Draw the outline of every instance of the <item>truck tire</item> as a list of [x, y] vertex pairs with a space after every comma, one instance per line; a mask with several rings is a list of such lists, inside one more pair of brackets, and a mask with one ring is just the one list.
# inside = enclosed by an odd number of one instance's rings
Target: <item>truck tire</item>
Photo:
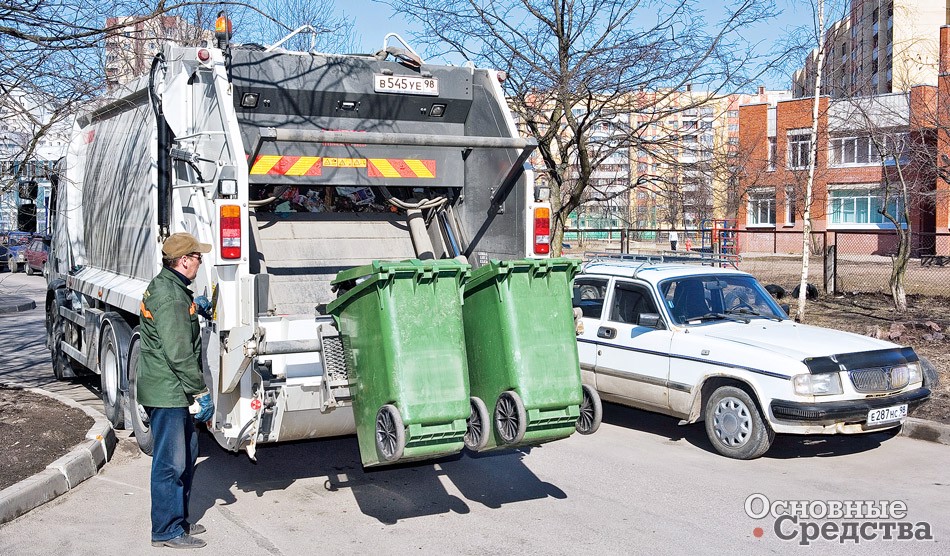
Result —
[[578, 433], [585, 435], [592, 434], [598, 430], [602, 420], [602, 403], [598, 393], [594, 388], [588, 385], [584, 384], [582, 388], [583, 399], [579, 408], [579, 415], [575, 427]]
[[497, 434], [504, 444], [514, 444], [523, 440], [526, 431], [527, 419], [525, 407], [519, 395], [514, 391], [506, 391], [501, 393], [496, 403], [494, 415], [494, 423]]
[[54, 299], [51, 303], [49, 312], [47, 314], [49, 341], [49, 345], [51, 353], [51, 360], [54, 377], [58, 380], [63, 380], [77, 376], [75, 370], [69, 357], [64, 354], [60, 346], [65, 339], [65, 323], [63, 317], [59, 315], [60, 302]]
[[402, 457], [405, 446], [405, 428], [399, 411], [394, 405], [388, 404], [381, 407], [378, 411], [376, 419], [376, 449], [381, 460], [388, 463], [395, 462]]
[[121, 384], [123, 361], [115, 329], [115, 325], [108, 321], [102, 328], [99, 358], [99, 371], [101, 382], [101, 395], [103, 402], [105, 415], [116, 429], [124, 429], [124, 419], [123, 398]]
[[33, 269], [28, 262], [23, 266], [25, 266], [25, 270], [27, 275], [30, 276], [34, 275], [34, 271]]
[[140, 342], [136, 336], [129, 351], [128, 370], [129, 385], [128, 398], [130, 413], [131, 428], [140, 449], [144, 454], [151, 456], [154, 442], [149, 425], [149, 417], [144, 407], [137, 402], [137, 372], [140, 350]]
[[486, 405], [480, 398], [473, 396], [470, 399], [471, 414], [467, 422], [466, 433], [463, 438], [464, 445], [468, 449], [475, 452], [481, 451], [487, 446], [490, 435], [490, 422]]
[[9, 257], [7, 261], [8, 267], [10, 272], [12, 273], [16, 273], [18, 269], [18, 265], [13, 257]]
[[705, 425], [707, 435], [715, 450], [726, 457], [746, 460], [758, 458], [768, 450], [774, 438], [774, 433], [763, 419], [756, 404], [745, 390], [732, 386], [721, 386], [713, 392], [704, 409]]

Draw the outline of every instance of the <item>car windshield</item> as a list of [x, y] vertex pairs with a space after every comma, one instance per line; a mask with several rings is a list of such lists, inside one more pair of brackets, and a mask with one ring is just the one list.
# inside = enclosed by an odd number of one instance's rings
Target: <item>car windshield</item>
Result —
[[714, 275], [712, 276], [692, 276], [668, 280], [660, 284], [660, 289], [672, 319], [677, 324], [696, 324], [712, 320], [738, 320], [747, 322], [756, 318], [783, 320], [786, 316], [760, 284], [752, 276], [732, 275]]

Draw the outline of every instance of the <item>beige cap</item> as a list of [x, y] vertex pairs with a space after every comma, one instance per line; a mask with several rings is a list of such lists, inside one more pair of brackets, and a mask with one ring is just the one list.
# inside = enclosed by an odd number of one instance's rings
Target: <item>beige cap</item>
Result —
[[168, 237], [163, 244], [162, 251], [165, 257], [170, 258], [180, 257], [192, 253], [209, 253], [213, 247], [209, 244], [201, 243], [192, 235], [184, 232], [179, 232]]

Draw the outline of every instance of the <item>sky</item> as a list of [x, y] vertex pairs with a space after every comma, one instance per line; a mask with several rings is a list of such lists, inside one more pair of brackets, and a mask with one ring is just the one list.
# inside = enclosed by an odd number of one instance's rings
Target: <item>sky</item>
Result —
[[[374, 52], [382, 48], [382, 41], [386, 34], [392, 32], [398, 33], [413, 47], [411, 33], [419, 28], [409, 24], [399, 16], [392, 14], [389, 6], [368, 0], [348, 0], [344, 2], [338, 0], [337, 5], [343, 6], [342, 11], [354, 21], [356, 34], [361, 38], [358, 44], [360, 52]], [[769, 45], [789, 30], [812, 24], [811, 2], [803, 0], [774, 0], [777, 7], [783, 11], [781, 15], [767, 24], [748, 29], [745, 34], [748, 40]], [[790, 87], [790, 76], [783, 74], [765, 76], [762, 83], [770, 89], [786, 89]], [[700, 0], [698, 3], [702, 9], [709, 10], [710, 14], [720, 10], [725, 0]], [[419, 53], [425, 57], [425, 53]]]

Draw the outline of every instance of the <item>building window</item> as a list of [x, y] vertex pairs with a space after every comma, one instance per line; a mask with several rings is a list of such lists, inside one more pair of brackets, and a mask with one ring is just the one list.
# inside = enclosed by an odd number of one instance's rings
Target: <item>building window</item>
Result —
[[796, 217], [796, 195], [794, 186], [786, 186], [785, 191], [785, 221], [786, 225], [794, 225]]
[[768, 145], [767, 166], [768, 171], [774, 171], [776, 162], [776, 137], [768, 137]]
[[788, 134], [788, 168], [802, 168], [808, 166], [811, 146], [810, 131], [790, 131]]
[[[829, 191], [829, 225], [890, 225], [889, 221], [881, 214], [880, 210], [884, 205], [884, 199], [883, 192], [878, 184], [850, 186], [844, 187], [833, 187]], [[900, 201], [892, 194], [888, 200], [887, 209], [888, 214], [900, 218]]]
[[[877, 145], [867, 136], [860, 136], [856, 137], [835, 137], [830, 140], [830, 154], [829, 161], [831, 166], [862, 165], [879, 164], [881, 160], [881, 153]], [[905, 131], [886, 135], [883, 139], [884, 160], [892, 160], [896, 154], [902, 160], [905, 154], [908, 135]]]
[[774, 226], [775, 222], [775, 211], [774, 192], [770, 190], [749, 191], [749, 196], [747, 216], [747, 226]]

